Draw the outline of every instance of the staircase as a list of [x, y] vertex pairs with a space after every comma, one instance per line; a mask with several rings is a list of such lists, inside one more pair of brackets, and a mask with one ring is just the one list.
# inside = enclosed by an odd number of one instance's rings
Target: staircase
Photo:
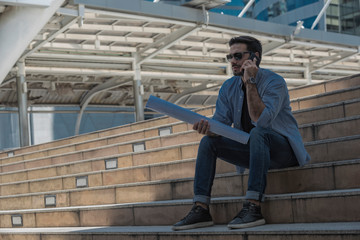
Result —
[[[171, 225], [187, 214], [192, 204], [192, 189], [196, 155], [199, 142], [202, 136], [193, 131], [192, 126], [169, 117], [163, 117], [74, 137], [0, 153], [0, 239], [193, 239], [235, 239], [254, 240], [271, 239], [311, 240], [315, 239], [346, 240], [360, 239], [360, 75], [290, 90], [291, 104], [307, 149], [312, 158], [311, 165], [269, 171], [266, 202], [262, 206], [267, 225], [241, 230], [227, 230], [226, 225], [242, 207], [249, 173], [237, 174], [234, 166], [219, 160], [214, 184], [211, 210], [216, 226], [206, 228], [175, 232], [171, 231]], [[207, 107], [196, 112], [211, 117], [215, 108]]]

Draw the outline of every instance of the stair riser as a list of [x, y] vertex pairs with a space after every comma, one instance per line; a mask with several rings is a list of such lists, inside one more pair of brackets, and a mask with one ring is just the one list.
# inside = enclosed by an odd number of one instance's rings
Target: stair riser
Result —
[[[147, 202], [177, 199], [188, 199], [193, 197], [193, 180], [172, 182], [121, 187], [113, 187], [105, 189], [96, 189], [90, 190], [65, 192], [56, 194], [57, 198], [57, 207], [81, 206], [103, 204], [127, 203], [132, 202]], [[283, 171], [270, 171], [268, 175], [268, 181], [267, 194], [274, 194], [344, 189], [360, 188], [360, 164], [347, 164], [325, 167], [311, 168]], [[215, 178], [213, 189], [212, 197], [229, 196], [244, 196], [247, 188], [248, 174]], [[44, 208], [44, 193], [39, 195], [8, 198], [4, 198], [0, 199], [0, 205], [2, 210], [6, 210], [40, 208]], [[193, 177], [194, 162], [187, 162], [189, 163], [174, 164], [172, 170], [164, 166], [159, 172], [169, 172], [170, 176], [181, 168], [183, 172], [183, 177]], [[222, 161], [218, 162], [218, 173], [235, 171], [233, 166]], [[57, 190], [64, 187], [55, 185], [53, 190]], [[1, 191], [11, 191], [16, 187], [10, 188], [10, 187]], [[41, 185], [50, 185], [50, 183]], [[152, 176], [157, 174], [149, 174]]]
[[294, 112], [294, 116], [296, 119], [299, 125], [301, 124], [316, 123], [314, 122], [325, 121], [335, 119], [341, 119], [339, 118], [349, 117], [357, 115], [360, 115], [360, 101], [356, 101], [358, 102], [346, 103], [345, 103], [341, 105], [332, 106], [324, 108], [316, 109], [309, 111]]
[[292, 101], [291, 103], [291, 107], [293, 111], [298, 110], [305, 109], [309, 108], [338, 102], [343, 101], [359, 98], [360, 94], [360, 89], [354, 89], [354, 90], [336, 93], [330, 95], [320, 96], [319, 96], [315, 98], [306, 99], [302, 99], [298, 101]]
[[334, 222], [360, 221], [360, 210], [356, 204], [353, 204], [360, 201], [360, 196], [339, 196], [337, 197], [305, 198], [289, 200], [273, 200], [265, 203], [262, 211], [264, 216], [268, 222], [281, 223], [289, 222], [300, 223]]
[[338, 122], [319, 125], [313, 125], [311, 126], [303, 127], [299, 129], [302, 136], [304, 142], [308, 142], [312, 141], [343, 137], [348, 136], [356, 135], [360, 134], [360, 119], [354, 119], [345, 121]]
[[360, 77], [358, 76], [354, 76], [348, 78], [334, 81], [324, 82], [320, 84], [312, 85], [301, 88], [293, 89], [289, 90], [289, 94], [291, 99], [320, 94], [337, 90], [353, 87], [359, 86], [360, 84]]
[[355, 159], [359, 158], [360, 154], [360, 139], [354, 139], [352, 140], [345, 140], [336, 142], [324, 143], [313, 145], [305, 146], [308, 152], [311, 157], [311, 162], [314, 163], [324, 162], [339, 161], [349, 159]]
[[291, 100], [292, 99], [301, 98], [302, 97], [315, 95], [324, 93], [326, 92], [325, 85], [323, 84], [319, 85], [314, 85], [302, 88], [297, 89], [289, 90], [289, 95]]

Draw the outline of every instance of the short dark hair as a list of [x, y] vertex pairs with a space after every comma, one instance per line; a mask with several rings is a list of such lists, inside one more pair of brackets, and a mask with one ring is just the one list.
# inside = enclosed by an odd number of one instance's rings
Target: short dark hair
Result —
[[262, 47], [261, 42], [257, 39], [253, 37], [249, 36], [240, 36], [230, 39], [229, 44], [230, 48], [233, 44], [242, 43], [247, 45], [247, 50], [255, 53], [258, 52], [260, 61], [261, 61], [262, 55]]

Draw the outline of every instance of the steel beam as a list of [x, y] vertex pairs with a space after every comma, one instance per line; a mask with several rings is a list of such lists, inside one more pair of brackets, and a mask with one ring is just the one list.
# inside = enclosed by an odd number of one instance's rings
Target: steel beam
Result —
[[26, 52], [20, 57], [24, 59], [32, 53], [35, 52], [47, 43], [54, 39], [55, 37], [63, 32], [76, 22], [77, 22], [78, 18], [79, 17], [74, 18], [74, 17], [65, 16], [61, 23], [61, 28], [50, 36], [45, 40], [41, 42], [34, 46], [31, 50], [25, 51]]
[[[318, 67], [311, 65], [309, 71], [312, 72], [319, 71], [317, 70], [323, 69], [329, 66], [336, 64], [336, 63], [344, 61], [344, 60], [354, 56], [358, 55], [358, 53], [340, 53], [342, 54], [340, 54], [336, 56], [340, 56], [335, 58], [331, 61], [329, 63], [323, 64], [322, 65]], [[340, 73], [341, 73], [341, 71], [337, 71]]]
[[147, 56], [141, 58], [137, 63], [137, 64], [141, 64], [147, 60], [150, 59], [155, 56], [162, 51], [169, 48], [178, 42], [200, 29], [198, 26], [194, 27], [191, 27], [185, 26], [171, 34], [164, 37], [149, 45], [138, 53], [139, 57], [143, 54], [150, 49], [156, 48], [154, 49], [157, 49]]

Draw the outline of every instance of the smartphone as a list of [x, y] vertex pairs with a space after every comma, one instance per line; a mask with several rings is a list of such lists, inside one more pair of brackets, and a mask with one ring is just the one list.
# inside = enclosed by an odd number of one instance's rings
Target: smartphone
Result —
[[255, 53], [251, 52], [251, 54], [248, 59], [253, 60], [255, 57], [257, 61], [256, 62], [257, 67], [259, 67], [260, 61], [259, 57], [258, 56], [257, 57]]
[[[257, 55], [253, 52], [252, 51], [248, 59], [253, 60], [255, 57], [257, 59], [256, 63], [257, 67], [259, 67], [260, 61], [259, 57], [257, 56], [255, 56]], [[242, 70], [241, 76], [245, 75], [244, 74], [244, 70]]]

